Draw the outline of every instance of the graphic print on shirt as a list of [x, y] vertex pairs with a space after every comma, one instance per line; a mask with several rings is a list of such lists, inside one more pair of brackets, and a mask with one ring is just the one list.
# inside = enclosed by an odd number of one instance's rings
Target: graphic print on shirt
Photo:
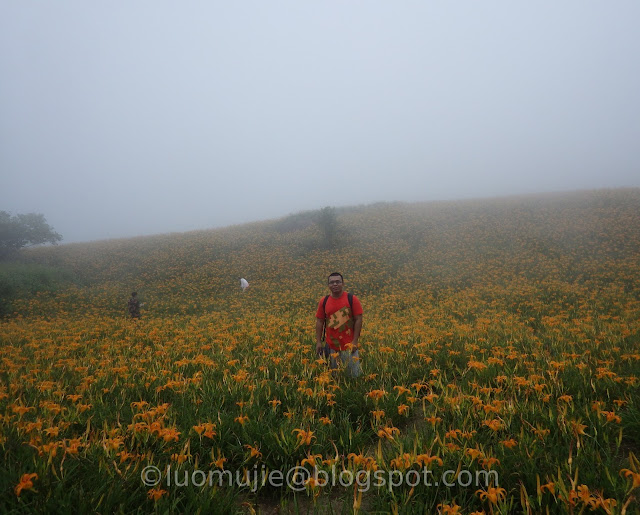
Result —
[[[348, 335], [353, 327], [353, 320], [351, 316], [351, 311], [349, 306], [345, 306], [332, 314], [329, 318], [326, 325], [327, 329], [330, 329], [332, 334], [339, 333], [345, 333]], [[337, 342], [327, 334], [331, 342], [340, 345], [340, 342], [343, 338], [343, 334], [339, 334]]]

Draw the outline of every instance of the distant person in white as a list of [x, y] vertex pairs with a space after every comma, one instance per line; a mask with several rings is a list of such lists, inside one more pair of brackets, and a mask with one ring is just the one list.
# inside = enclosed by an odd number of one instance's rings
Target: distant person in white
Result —
[[249, 287], [249, 284], [246, 279], [242, 278], [240, 278], [240, 286], [243, 292]]

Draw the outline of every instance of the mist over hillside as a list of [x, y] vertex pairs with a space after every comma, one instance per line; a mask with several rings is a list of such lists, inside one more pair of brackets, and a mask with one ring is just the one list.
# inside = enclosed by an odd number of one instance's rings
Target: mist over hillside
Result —
[[[331, 271], [340, 270], [352, 290], [371, 296], [381, 296], [409, 288], [430, 296], [472, 288], [521, 283], [543, 276], [549, 282], [601, 286], [621, 267], [629, 270], [640, 264], [640, 189], [619, 189], [447, 202], [411, 203], [385, 203], [336, 209], [337, 238], [333, 248], [326, 248], [317, 221], [318, 211], [301, 212], [283, 218], [218, 229], [40, 248], [23, 252], [23, 261], [56, 268], [72, 279], [69, 291], [77, 297], [69, 310], [99, 309], [111, 314], [121, 311], [122, 298], [133, 290], [141, 291], [157, 314], [222, 310], [234, 302], [239, 276], [246, 277], [254, 290], [280, 289], [285, 284], [292, 296], [310, 302], [324, 292], [324, 277]], [[187, 309], [175, 300], [177, 295], [198, 298], [197, 306]], [[631, 276], [628, 285], [636, 289], [637, 277]]]

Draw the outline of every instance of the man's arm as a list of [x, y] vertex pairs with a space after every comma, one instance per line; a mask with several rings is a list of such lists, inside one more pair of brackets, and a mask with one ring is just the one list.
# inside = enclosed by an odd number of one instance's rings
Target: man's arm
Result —
[[319, 354], [321, 353], [324, 346], [324, 342], [322, 340], [325, 321], [322, 319], [316, 318], [316, 353]]
[[354, 318], [354, 323], [353, 332], [354, 334], [352, 342], [352, 350], [351, 348], [352, 353], [358, 350], [358, 343], [363, 321], [363, 315], [356, 315]]

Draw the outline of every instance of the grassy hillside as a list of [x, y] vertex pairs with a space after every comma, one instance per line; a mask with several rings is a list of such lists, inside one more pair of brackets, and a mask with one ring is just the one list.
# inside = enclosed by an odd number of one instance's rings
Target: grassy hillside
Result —
[[[74, 506], [99, 511], [165, 511], [286, 510], [415, 512], [506, 513], [518, 510], [568, 512], [589, 508], [618, 514], [624, 505], [632, 511], [640, 482], [639, 453], [640, 325], [640, 190], [626, 189], [487, 200], [414, 204], [382, 204], [338, 210], [339, 246], [326, 250], [312, 211], [277, 220], [215, 230], [34, 249], [24, 254], [22, 266], [55, 269], [60, 287], [27, 292], [12, 304], [13, 314], [0, 322], [0, 437], [6, 465], [0, 473], [0, 508], [30, 511]], [[195, 471], [287, 470], [303, 465], [307, 470], [392, 473], [457, 471], [458, 482], [358, 489], [309, 482], [300, 494], [269, 484], [259, 488], [178, 486], [165, 480], [153, 488], [141, 481], [141, 472], [149, 465], [191, 473]], [[362, 349], [364, 376], [356, 380], [330, 374], [313, 354], [313, 315], [319, 299], [326, 294], [326, 276], [335, 269], [345, 274], [346, 288], [360, 296], [365, 310]], [[126, 315], [126, 300], [134, 289], [145, 303], [142, 321], [130, 321]], [[460, 478], [495, 471], [500, 483], [466, 485]], [[246, 293], [239, 292], [240, 275], [252, 284]]]
[[[55, 267], [74, 277], [80, 289], [72, 294], [85, 296], [82, 302], [64, 303], [64, 297], [55, 298], [68, 310], [82, 314], [91, 309], [110, 316], [120, 315], [129, 292], [135, 289], [145, 295], [152, 315], [175, 313], [200, 315], [233, 301], [239, 276], [248, 276], [259, 291], [288, 292], [313, 303], [324, 290], [323, 280], [328, 270], [342, 270], [354, 291], [378, 297], [409, 289], [431, 294], [483, 287], [530, 283], [540, 288], [540, 280], [593, 289], [605, 286], [637, 265], [639, 190], [608, 191], [476, 201], [418, 204], [384, 204], [344, 210], [338, 218], [342, 232], [340, 248], [329, 252], [319, 249], [321, 237], [315, 224], [301, 224], [302, 230], [291, 229], [291, 220], [310, 218], [303, 213], [281, 220], [234, 227], [226, 229], [35, 249], [26, 257], [31, 262]], [[638, 286], [629, 282], [627, 289]]]

